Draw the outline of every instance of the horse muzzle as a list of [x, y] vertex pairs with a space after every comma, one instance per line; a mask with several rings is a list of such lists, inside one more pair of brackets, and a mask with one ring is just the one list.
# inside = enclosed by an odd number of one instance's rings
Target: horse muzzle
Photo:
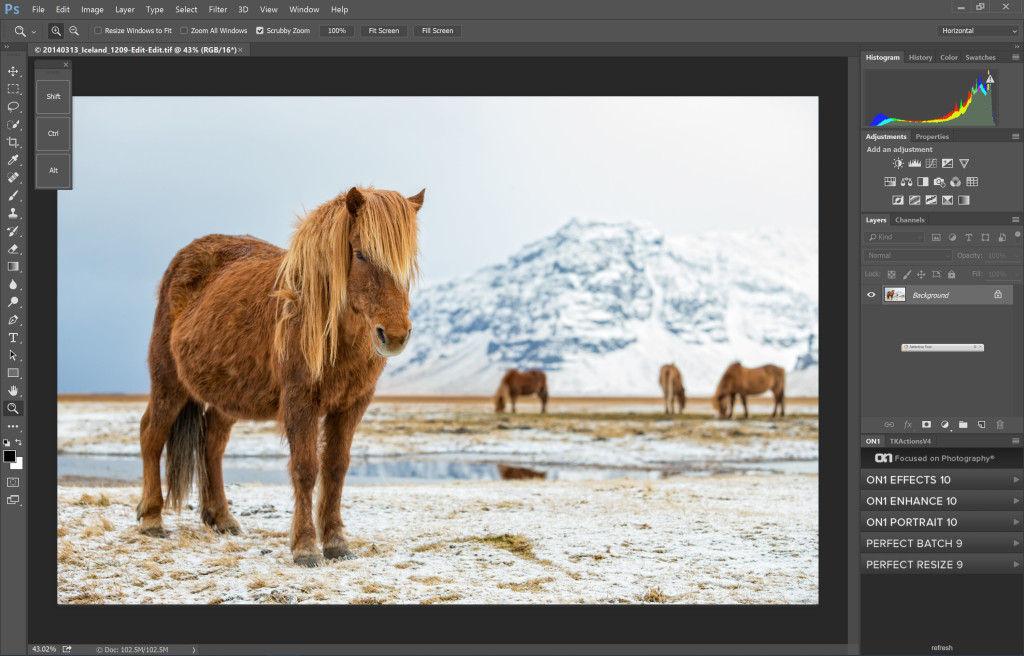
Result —
[[402, 353], [409, 340], [411, 333], [411, 327], [404, 332], [387, 332], [381, 325], [375, 327], [374, 334], [372, 339], [374, 348], [378, 354], [384, 357], [390, 357], [398, 355]]

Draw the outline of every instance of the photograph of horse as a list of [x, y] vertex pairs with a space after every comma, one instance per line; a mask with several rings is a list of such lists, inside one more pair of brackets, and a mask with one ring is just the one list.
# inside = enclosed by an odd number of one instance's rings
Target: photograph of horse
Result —
[[750, 369], [742, 366], [738, 361], [728, 367], [719, 382], [712, 403], [720, 419], [732, 419], [735, 397], [739, 395], [744, 407], [744, 418], [749, 418], [747, 403], [747, 396], [761, 394], [770, 390], [775, 398], [771, 416], [775, 418], [777, 411], [781, 416], [785, 416], [785, 404], [784, 400], [786, 379], [785, 370], [775, 365], [767, 365]]
[[674, 414], [677, 402], [680, 414], [685, 407], [686, 399], [682, 376], [678, 368], [673, 364], [667, 364], [662, 366], [659, 376], [659, 383], [662, 390], [666, 414]]
[[[309, 566], [319, 563], [318, 536], [326, 559], [354, 558], [343, 532], [340, 504], [355, 429], [371, 401], [386, 358], [402, 353], [411, 333], [408, 292], [417, 272], [417, 213], [423, 203], [424, 191], [407, 198], [396, 192], [354, 187], [301, 218], [287, 251], [250, 236], [207, 235], [192, 242], [176, 254], [162, 278], [148, 357], [152, 385], [149, 404], [141, 420], [140, 440], [143, 463], [143, 494], [136, 510], [142, 534], [163, 537], [160, 458], [167, 444], [167, 506], [179, 510], [197, 477], [202, 521], [219, 532], [238, 533], [241, 527], [229, 510], [222, 475], [222, 459], [235, 421], [278, 419], [283, 426], [290, 450], [289, 472], [295, 495], [290, 544], [294, 563]], [[319, 478], [321, 495], [314, 514], [312, 495]], [[324, 430], [322, 455], [318, 449], [321, 418]]]
[[[58, 194], [55, 441], [54, 596], [58, 605], [426, 605], [819, 604], [819, 370], [818, 98], [811, 96], [349, 96], [84, 97], [75, 100], [76, 189]], [[708, 121], [759, 121], [766, 129], [711, 135]], [[730, 189], [739, 177], [763, 200], [756, 214]], [[692, 162], [693, 155], [723, 148], [752, 156]], [[769, 127], [785, 123], [794, 138], [780, 152]], [[692, 202], [681, 213], [676, 195], [641, 192], [681, 186]], [[268, 125], [276, 126], [273, 149], [260, 140]], [[732, 362], [779, 365], [747, 370]], [[731, 418], [738, 393], [746, 411]]]
[[506, 406], [510, 405], [512, 414], [516, 412], [516, 402], [520, 396], [537, 395], [541, 402], [541, 412], [546, 413], [548, 398], [547, 382], [545, 373], [537, 369], [533, 369], [522, 372], [516, 369], [509, 369], [504, 374], [494, 398], [495, 412], [503, 412]]

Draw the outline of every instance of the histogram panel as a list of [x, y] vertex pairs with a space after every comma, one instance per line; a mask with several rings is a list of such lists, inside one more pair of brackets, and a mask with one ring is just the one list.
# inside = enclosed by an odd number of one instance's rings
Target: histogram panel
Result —
[[996, 73], [989, 69], [947, 71], [870, 71], [865, 77], [865, 125], [881, 127], [991, 127], [996, 125], [996, 95], [998, 88]]

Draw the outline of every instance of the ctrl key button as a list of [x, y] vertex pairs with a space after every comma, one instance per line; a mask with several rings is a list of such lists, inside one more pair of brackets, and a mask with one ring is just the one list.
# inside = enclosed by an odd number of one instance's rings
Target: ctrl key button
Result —
[[36, 189], [71, 189], [71, 154], [38, 154], [36, 158]]

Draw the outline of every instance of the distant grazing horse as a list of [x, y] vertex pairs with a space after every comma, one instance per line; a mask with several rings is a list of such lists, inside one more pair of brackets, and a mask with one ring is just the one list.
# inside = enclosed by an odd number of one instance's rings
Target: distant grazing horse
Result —
[[685, 407], [686, 399], [682, 376], [678, 368], [673, 364], [666, 364], [661, 367], [659, 378], [659, 383], [663, 392], [663, 396], [665, 404], [665, 412], [672, 415], [675, 411], [676, 402], [678, 401], [680, 413]]
[[547, 477], [545, 472], [523, 467], [516, 467], [498, 464], [497, 467], [501, 480], [543, 479]]
[[[167, 505], [177, 510], [190, 493], [194, 475], [198, 479], [201, 520], [220, 532], [237, 533], [241, 529], [229, 509], [222, 478], [222, 460], [233, 423], [240, 419], [281, 420], [290, 448], [289, 470], [294, 489], [294, 511], [290, 541], [294, 563], [309, 566], [319, 563], [318, 533], [326, 559], [354, 558], [344, 535], [340, 503], [354, 431], [371, 400], [387, 357], [402, 353], [410, 334], [408, 290], [417, 273], [417, 212], [423, 204], [424, 191], [408, 199], [394, 191], [354, 188], [308, 213], [298, 224], [287, 251], [250, 236], [209, 235], [195, 240], [175, 255], [161, 281], [149, 354], [151, 392], [140, 435], [143, 464], [143, 495], [137, 509], [142, 534], [163, 538], [160, 456], [167, 444]], [[320, 492], [315, 525], [312, 493], [319, 476]]]
[[776, 411], [781, 409], [781, 416], [785, 416], [784, 402], [785, 372], [782, 368], [772, 365], [767, 365], [749, 370], [736, 362], [727, 368], [718, 385], [712, 404], [715, 408], [719, 418], [732, 418], [736, 394], [740, 395], [744, 408], [744, 418], [748, 418], [747, 395], [757, 395], [770, 390], [774, 397], [772, 417], [776, 417]]
[[545, 373], [536, 369], [521, 372], [516, 369], [508, 369], [504, 375], [494, 398], [495, 412], [504, 412], [506, 405], [511, 405], [511, 412], [516, 413], [516, 402], [519, 396], [537, 394], [541, 401], [541, 413], [546, 412], [546, 406], [549, 399]]

